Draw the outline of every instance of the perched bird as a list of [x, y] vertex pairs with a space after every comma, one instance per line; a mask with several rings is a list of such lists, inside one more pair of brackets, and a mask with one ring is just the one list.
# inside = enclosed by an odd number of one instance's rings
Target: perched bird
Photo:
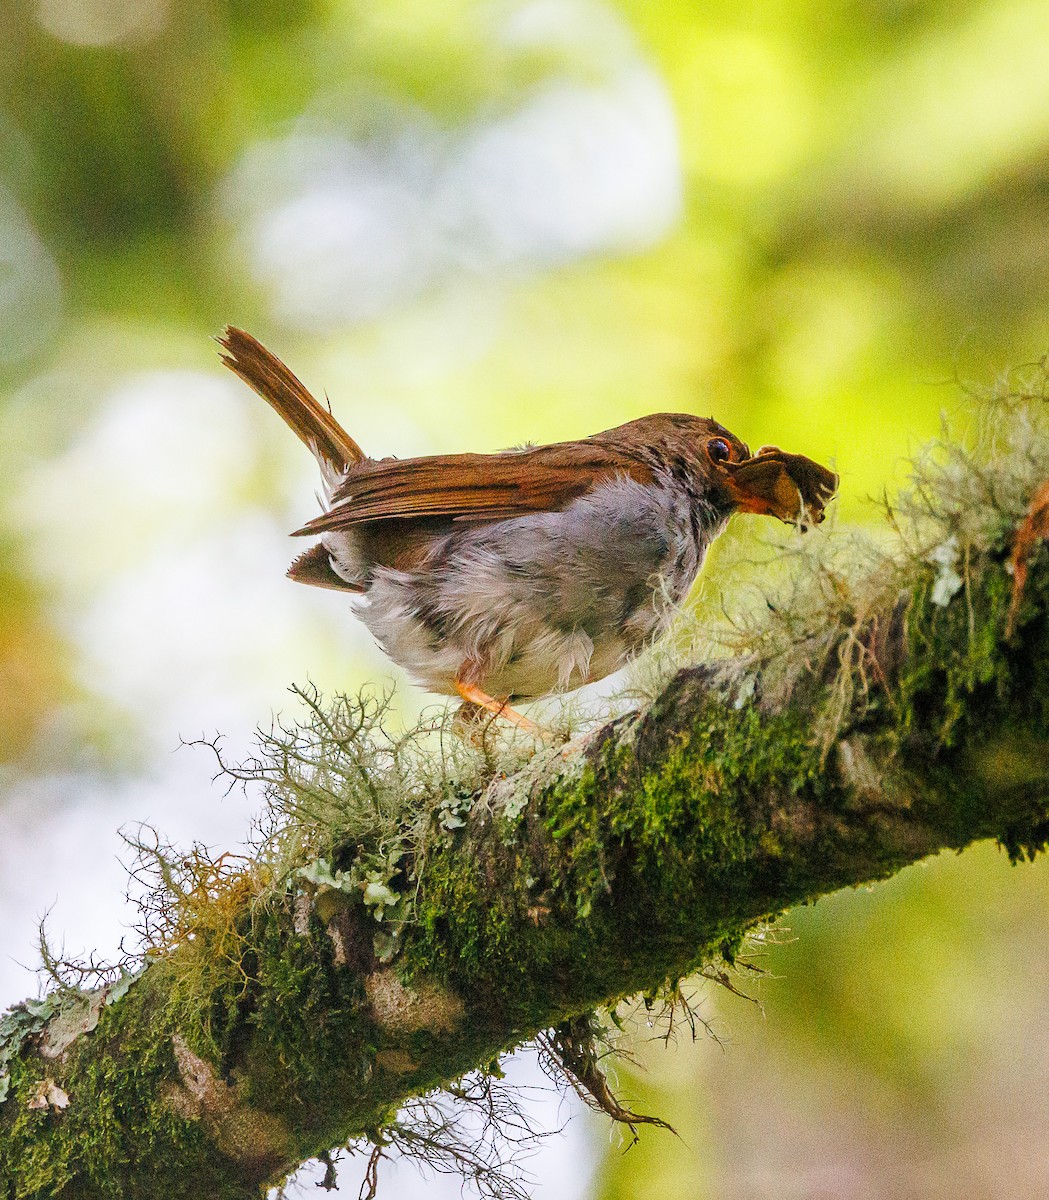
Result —
[[529, 730], [537, 728], [509, 704], [576, 687], [609, 675], [661, 632], [693, 583], [708, 548], [735, 511], [769, 514], [791, 523], [819, 522], [838, 484], [836, 475], [808, 459], [765, 446], [756, 454], [716, 421], [685, 414], [653, 414], [581, 440], [484, 454], [469, 453], [380, 460], [370, 458], [284, 364], [247, 333], [228, 326], [219, 339], [225, 364], [272, 406], [313, 453], [321, 470], [325, 511], [294, 533], [319, 539], [288, 570], [293, 580], [358, 596], [357, 612], [387, 655], [424, 688], [463, 699], [466, 716], [488, 709]]

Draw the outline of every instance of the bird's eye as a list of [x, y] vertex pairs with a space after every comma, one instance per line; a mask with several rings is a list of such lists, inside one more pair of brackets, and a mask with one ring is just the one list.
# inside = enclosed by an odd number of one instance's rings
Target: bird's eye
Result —
[[713, 438], [706, 443], [706, 453], [713, 463], [719, 463], [724, 462], [731, 458], [732, 453], [730, 444], [724, 438]]

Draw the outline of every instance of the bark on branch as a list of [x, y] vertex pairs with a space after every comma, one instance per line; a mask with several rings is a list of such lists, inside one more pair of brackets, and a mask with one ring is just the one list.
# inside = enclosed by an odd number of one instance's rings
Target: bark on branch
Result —
[[[890, 565], [877, 563], [858, 584], [827, 563], [816, 567], [824, 602], [770, 618], [743, 659], [681, 669], [648, 707], [607, 724], [573, 754], [543, 751], [514, 773], [466, 794], [443, 780], [429, 799], [425, 831], [389, 854], [387, 875], [376, 874], [376, 851], [344, 838], [321, 862], [304, 836], [297, 863], [204, 871], [195, 890], [181, 882], [177, 927], [133, 982], [89, 993], [60, 992], [42, 1006], [11, 1010], [0, 1033], [0, 1195], [166, 1199], [183, 1196], [254, 1197], [306, 1159], [360, 1136], [377, 1136], [407, 1099], [440, 1087], [545, 1031], [639, 992], [650, 993], [734, 952], [755, 924], [801, 901], [883, 877], [939, 849], [997, 837], [1016, 855], [1043, 849], [1049, 830], [1049, 566], [1037, 536], [1027, 537], [1024, 593], [1016, 602], [1010, 553], [1030, 499], [1049, 473], [1049, 449], [981, 458], [950, 454], [915, 489], [926, 518]], [[312, 785], [337, 804], [339, 771]]]

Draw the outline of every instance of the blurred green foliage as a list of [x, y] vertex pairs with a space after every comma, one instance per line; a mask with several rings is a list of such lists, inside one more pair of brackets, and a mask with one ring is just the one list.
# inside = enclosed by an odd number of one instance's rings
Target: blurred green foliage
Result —
[[[0, 51], [0, 400], [7, 412], [1, 459], [0, 754], [30, 770], [52, 715], [84, 681], [63, 623], [78, 593], [54, 601], [40, 582], [19, 496], [32, 469], [69, 450], [130, 374], [152, 367], [216, 370], [207, 339], [227, 319], [251, 327], [332, 396], [337, 413], [379, 453], [417, 437], [420, 449], [472, 448], [581, 435], [660, 408], [712, 412], [753, 443], [773, 442], [838, 464], [844, 520], [870, 519], [864, 497], [901, 481], [900, 461], [937, 428], [941, 408], [957, 405], [956, 379], [983, 381], [1049, 347], [1049, 7], [1041, 0], [665, 0], [661, 3], [301, 0], [16, 1], [5, 6]], [[717, 1069], [684, 1055], [649, 1104], [687, 1131], [690, 1149], [649, 1133], [642, 1148], [607, 1161], [604, 1197], [937, 1195], [883, 1149], [900, 1140], [902, 1162], [940, 1156], [962, 1195], [979, 1174], [981, 1195], [1043, 1193], [1049, 1181], [1031, 1167], [1001, 1165], [999, 1193], [958, 1148], [988, 1144], [959, 1106], [991, 1119], [1016, 1064], [998, 1054], [1017, 989], [990, 991], [1002, 960], [1041, 1017], [1028, 980], [1049, 966], [1029, 931], [1045, 925], [1044, 870], [1010, 871], [990, 855], [972, 855], [791, 917], [798, 943], [774, 951], [764, 1035], [733, 1010], [726, 1020], [761, 1061], [732, 1046]], [[294, 136], [344, 136], [380, 156], [419, 160], [567, 85], [596, 88], [645, 70], [669, 98], [679, 141], [682, 211], [660, 237], [493, 271], [466, 263], [362, 318], [307, 321], [282, 316], [280, 287], [254, 267], [243, 207], [229, 201], [246, 155]], [[230, 506], [286, 504], [287, 485], [270, 464]], [[279, 157], [247, 186], [254, 204], [289, 185]], [[850, 1168], [835, 1176], [805, 1175], [796, 1154], [837, 1154]], [[1044, 1091], [1049, 1069], [1043, 1035], [1033, 1066], [1015, 1077]], [[527, 34], [553, 14], [557, 38]], [[760, 1125], [776, 1124], [762, 1159]], [[785, 1120], [796, 1078], [797, 1119]], [[1046, 1131], [1025, 1111], [1032, 1140]]]

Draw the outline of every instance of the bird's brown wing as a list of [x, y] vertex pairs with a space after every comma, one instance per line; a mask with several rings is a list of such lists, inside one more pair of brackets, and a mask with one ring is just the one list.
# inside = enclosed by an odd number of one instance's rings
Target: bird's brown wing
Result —
[[604, 480], [626, 475], [642, 483], [653, 479], [652, 469], [619, 448], [583, 440], [496, 454], [462, 454], [363, 462], [353, 468], [334, 496], [331, 508], [296, 532], [303, 535], [348, 528], [370, 522], [407, 521], [441, 517], [462, 521], [502, 519], [540, 511], [557, 511]]

